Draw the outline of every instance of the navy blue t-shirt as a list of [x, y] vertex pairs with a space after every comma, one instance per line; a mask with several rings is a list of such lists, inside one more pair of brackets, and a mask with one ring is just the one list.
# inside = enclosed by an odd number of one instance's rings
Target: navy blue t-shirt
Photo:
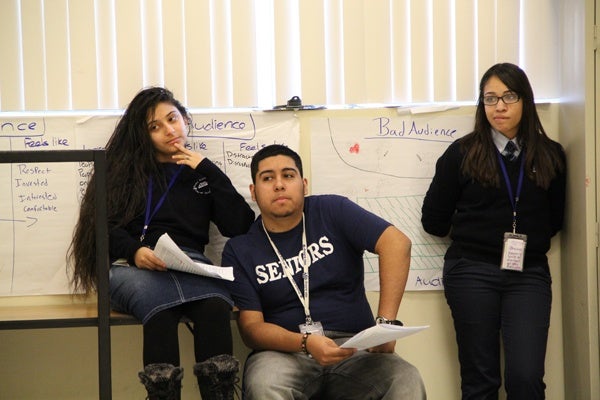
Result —
[[[325, 330], [355, 333], [374, 325], [373, 314], [365, 294], [363, 254], [365, 250], [373, 252], [377, 241], [385, 229], [391, 224], [342, 196], [332, 195], [306, 196], [304, 209], [308, 251], [309, 255], [310, 291], [310, 309], [313, 320], [321, 322]], [[222, 266], [233, 266], [235, 280], [229, 284], [235, 304], [241, 310], [261, 311], [266, 322], [273, 323], [289, 330], [299, 332], [298, 325], [305, 322], [304, 308], [287, 277], [279, 260], [268, 240], [259, 217], [254, 223], [247, 234], [229, 239], [223, 251]], [[294, 229], [283, 233], [268, 233], [293, 272], [293, 276], [302, 294], [304, 287], [302, 276], [303, 270], [300, 260], [302, 245], [302, 221]]]

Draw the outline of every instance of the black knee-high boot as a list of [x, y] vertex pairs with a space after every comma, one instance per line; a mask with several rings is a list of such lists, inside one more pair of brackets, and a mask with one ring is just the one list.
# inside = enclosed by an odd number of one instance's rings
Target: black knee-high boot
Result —
[[166, 363], [147, 364], [138, 374], [140, 380], [144, 385], [148, 394], [147, 400], [180, 400], [181, 396], [181, 381], [183, 377], [183, 368], [174, 366]]
[[236, 385], [238, 381], [237, 375], [239, 370], [239, 361], [233, 356], [226, 354], [222, 354], [210, 358], [202, 362], [198, 363], [194, 366], [194, 373], [197, 378], [200, 390], [201, 396], [203, 400], [233, 400], [235, 392]]

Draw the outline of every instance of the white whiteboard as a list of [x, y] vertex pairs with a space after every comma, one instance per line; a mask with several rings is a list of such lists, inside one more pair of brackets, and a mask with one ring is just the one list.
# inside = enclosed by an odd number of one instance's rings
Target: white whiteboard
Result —
[[[92, 165], [83, 163], [0, 164], [0, 296], [43, 294], [69, 294], [65, 257], [78, 214], [80, 199], [85, 190]], [[284, 112], [280, 113], [249, 112], [239, 113], [193, 114], [193, 128], [188, 141], [196, 151], [203, 153], [224, 171], [232, 180], [237, 189], [258, 212], [249, 195], [250, 173], [249, 166], [252, 155], [260, 148], [273, 143], [284, 144], [298, 151], [300, 139], [299, 123], [293, 113]], [[121, 115], [83, 116], [39, 116], [33, 115], [0, 118], [0, 150], [58, 150], [103, 148]], [[211, 245], [206, 248], [207, 255], [215, 262], [220, 262], [220, 255], [224, 240], [213, 226], [211, 233]]]

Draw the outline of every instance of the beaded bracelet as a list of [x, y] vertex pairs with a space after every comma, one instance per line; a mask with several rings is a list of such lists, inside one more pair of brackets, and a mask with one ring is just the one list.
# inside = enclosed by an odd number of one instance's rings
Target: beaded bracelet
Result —
[[312, 357], [307, 348], [307, 342], [308, 336], [312, 333], [308, 332], [304, 332], [306, 333], [303, 333], [301, 344], [301, 350], [302, 352], [310, 357]]

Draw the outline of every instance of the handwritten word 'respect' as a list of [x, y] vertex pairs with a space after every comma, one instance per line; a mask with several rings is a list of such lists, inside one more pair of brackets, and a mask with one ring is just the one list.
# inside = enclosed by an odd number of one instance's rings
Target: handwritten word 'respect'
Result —
[[457, 132], [457, 129], [451, 128], [437, 128], [431, 127], [429, 123], [427, 123], [423, 126], [419, 126], [418, 121], [412, 121], [409, 123], [402, 119], [399, 125], [393, 125], [391, 119], [386, 117], [380, 117], [373, 120], [377, 123], [377, 129], [376, 136], [381, 137], [405, 137], [409, 136], [418, 137], [426, 136], [433, 137], [443, 137], [454, 138], [454, 136]]
[[27, 164], [18, 164], [17, 166], [17, 170], [20, 175], [46, 175], [51, 173], [52, 171], [50, 168], [46, 167], [41, 167], [36, 165], [34, 166], [30, 166]]

